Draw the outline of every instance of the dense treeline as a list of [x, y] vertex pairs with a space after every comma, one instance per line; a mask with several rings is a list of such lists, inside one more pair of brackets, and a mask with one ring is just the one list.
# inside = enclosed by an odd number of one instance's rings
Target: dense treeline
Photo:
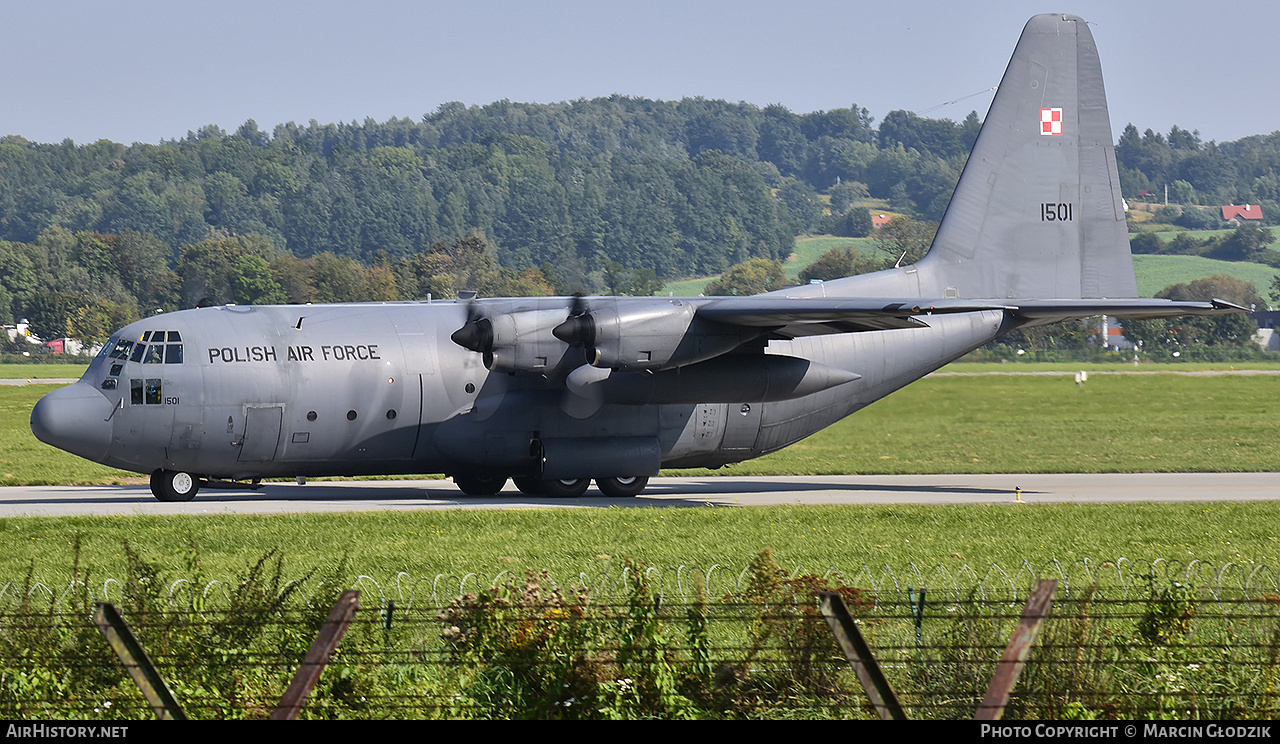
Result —
[[1267, 135], [1257, 135], [1226, 143], [1202, 142], [1198, 133], [1173, 126], [1167, 136], [1149, 129], [1140, 135], [1132, 123], [1122, 130], [1116, 149], [1122, 189], [1126, 197], [1134, 198], [1143, 191], [1150, 191], [1162, 200], [1167, 186], [1169, 201], [1181, 204], [1263, 204], [1263, 213], [1273, 225], [1278, 221], [1277, 209], [1280, 204], [1280, 130]]
[[395, 260], [479, 230], [495, 244], [502, 265], [521, 270], [551, 262], [578, 275], [607, 259], [666, 277], [712, 273], [751, 258], [786, 259], [795, 234], [814, 229], [826, 206], [814, 211], [816, 193], [852, 180], [853, 191], [936, 216], [943, 209], [979, 125], [975, 113], [960, 124], [894, 111], [877, 132], [864, 108], [797, 115], [780, 106], [760, 107], [699, 99], [666, 102], [616, 97], [546, 105], [500, 102], [479, 108], [449, 103], [419, 122], [406, 119], [346, 124], [281, 125], [269, 136], [249, 120], [234, 133], [207, 126], [180, 140], [130, 146], [104, 141], [86, 145], [32, 143], [14, 135], [0, 139], [0, 239], [31, 243], [50, 225], [76, 232], [149, 234], [174, 247], [207, 239], [213, 229], [236, 235], [261, 234], [300, 258], [327, 252], [371, 263], [380, 250]]
[[[871, 230], [864, 200], [879, 199], [927, 224], [940, 218], [981, 124], [975, 112], [958, 122], [893, 111], [875, 128], [866, 110], [856, 107], [798, 115], [782, 107], [697, 99], [667, 102], [616, 96], [554, 104], [445, 105], [420, 120], [278, 126], [268, 135], [251, 120], [232, 133], [210, 126], [161, 144], [39, 144], [11, 135], [0, 139], [0, 321], [29, 317], [45, 336], [99, 337], [103, 328], [142, 314], [216, 302], [286, 302], [441, 298], [464, 288], [496, 293], [652, 293], [668, 278], [719, 273], [752, 262], [742, 281], [775, 287], [774, 264], [791, 254], [795, 235], [809, 231], [864, 236]], [[1280, 132], [1219, 145], [1176, 127], [1166, 136], [1129, 126], [1116, 147], [1126, 196], [1173, 179], [1170, 193], [1184, 201], [1260, 202], [1271, 219], [1280, 213], [1269, 201], [1280, 197]], [[848, 255], [830, 259], [824, 275], [854, 261]]]

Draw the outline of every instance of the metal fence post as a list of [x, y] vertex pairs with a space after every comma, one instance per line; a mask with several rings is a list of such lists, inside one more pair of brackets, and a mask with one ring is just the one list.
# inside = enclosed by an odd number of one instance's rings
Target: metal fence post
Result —
[[855, 623], [839, 593], [825, 592], [820, 594], [820, 607], [841, 649], [867, 694], [878, 715], [885, 720], [907, 720], [906, 714]]
[[164, 720], [187, 720], [185, 714], [139, 643], [114, 606], [109, 603], [96, 603], [94, 620], [108, 643], [118, 656], [158, 718]]
[[986, 694], [974, 716], [975, 720], [999, 720], [1002, 716], [1010, 694], [1025, 664], [1039, 631], [1042, 622], [1051, 609], [1053, 597], [1058, 580], [1039, 580], [1028, 600], [1018, 625], [1011, 637], [988, 688]]
[[270, 720], [295, 720], [306, 697], [313, 688], [345, 632], [357, 609], [360, 592], [356, 590], [347, 590], [341, 595], [325, 622], [278, 706], [270, 716]]

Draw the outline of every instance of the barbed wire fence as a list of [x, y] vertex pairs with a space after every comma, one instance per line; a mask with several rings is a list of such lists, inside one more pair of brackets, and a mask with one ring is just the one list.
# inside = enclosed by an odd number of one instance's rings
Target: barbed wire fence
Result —
[[[1053, 560], [1033, 565], [1028, 559], [1008, 568], [993, 563], [985, 567], [907, 564], [900, 566], [862, 564], [851, 570], [834, 566], [812, 567], [799, 564], [788, 573], [793, 576], [812, 574], [869, 590], [879, 603], [905, 603], [909, 594], [924, 589], [932, 596], [956, 600], [975, 598], [986, 600], [1024, 601], [1038, 579], [1059, 580], [1059, 597], [1088, 589], [1113, 599], [1144, 597], [1150, 578], [1162, 583], [1176, 582], [1195, 588], [1206, 602], [1280, 594], [1280, 574], [1268, 564], [1147, 559], [1130, 560], [1122, 557], [1111, 560]], [[523, 575], [506, 569], [491, 576], [476, 573], [415, 576], [406, 570], [381, 579], [360, 573], [350, 587], [393, 603], [402, 613], [424, 608], [440, 609], [466, 593], [500, 585]], [[698, 582], [707, 596], [740, 595], [751, 569], [714, 564], [707, 566], [645, 567], [644, 578], [664, 600], [688, 602]], [[88, 591], [95, 601], [118, 601], [124, 591], [121, 579], [107, 578], [91, 587], [78, 580], [54, 587], [38, 580], [25, 589], [13, 581], [0, 585], [0, 610], [21, 604], [23, 591], [43, 596], [56, 608], [76, 590]], [[629, 567], [616, 572], [579, 573], [553, 581], [556, 586], [587, 589], [600, 600], [625, 595], [635, 572]], [[214, 579], [196, 587], [189, 578], [170, 581], [165, 592], [176, 601], [185, 594], [197, 593], [207, 601], [228, 601], [235, 580]], [[312, 587], [297, 586], [297, 596], [305, 602]]]
[[[358, 576], [348, 588], [284, 581], [246, 608], [243, 580], [117, 580], [51, 586], [38, 582], [0, 586], [0, 717], [147, 718], [153, 714], [85, 615], [92, 602], [116, 602], [192, 718], [264, 718], [280, 698], [337, 589], [359, 589], [361, 608], [302, 713], [303, 717], [345, 718], [590, 717], [873, 717], [873, 712], [815, 608], [812, 593], [793, 587], [764, 596], [750, 567], [643, 567], [561, 578], [514, 573]], [[1207, 716], [1223, 718], [1276, 717], [1275, 678], [1280, 658], [1280, 590], [1274, 570], [1263, 564], [1120, 560], [986, 566], [861, 566], [851, 571], [797, 566], [785, 575], [852, 589], [858, 625], [912, 718], [971, 718], [1029, 595], [1039, 579], [1058, 581], [1055, 604], [1009, 704], [1009, 716], [1052, 718]], [[152, 604], [129, 608], [130, 595], [147, 591]]]

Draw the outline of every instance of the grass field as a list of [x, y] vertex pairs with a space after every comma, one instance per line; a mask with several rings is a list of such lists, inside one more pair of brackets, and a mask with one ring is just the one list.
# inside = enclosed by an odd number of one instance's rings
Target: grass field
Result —
[[61, 364], [56, 363], [24, 364], [4, 363], [0, 365], [0, 379], [72, 379], [79, 378], [84, 372], [87, 367], [87, 363]]
[[70, 580], [75, 535], [82, 536], [81, 568], [97, 580], [125, 575], [124, 541], [166, 570], [170, 580], [190, 577], [189, 561], [197, 559], [205, 576], [226, 579], [240, 573], [268, 550], [281, 549], [288, 576], [302, 576], [311, 568], [334, 566], [344, 554], [353, 573], [368, 575], [392, 592], [397, 573], [406, 572], [408, 583], [440, 574], [487, 583], [504, 571], [546, 570], [563, 582], [577, 576], [618, 575], [628, 556], [662, 569], [721, 566], [738, 572], [763, 548], [772, 548], [783, 568], [824, 573], [831, 567], [853, 577], [864, 565], [902, 572], [911, 562], [926, 571], [940, 564], [958, 570], [967, 564], [982, 574], [994, 563], [1013, 574], [1026, 561], [1038, 569], [1051, 561], [1177, 560], [1185, 564], [1193, 559], [1214, 564], [1259, 562], [1276, 567], [1280, 544], [1280, 503], [1212, 504], [917, 506], [785, 506], [748, 508], [661, 508], [474, 510], [323, 515], [218, 515], [0, 519], [0, 582], [20, 581], [30, 567], [36, 578], [53, 586]]
[[1267, 298], [1272, 280], [1280, 273], [1279, 269], [1256, 263], [1224, 261], [1197, 256], [1135, 255], [1134, 259], [1135, 273], [1137, 278], [1139, 295], [1149, 297], [1171, 285], [1179, 283], [1188, 283], [1196, 279], [1220, 274], [1234, 276], [1253, 283], [1261, 296]]

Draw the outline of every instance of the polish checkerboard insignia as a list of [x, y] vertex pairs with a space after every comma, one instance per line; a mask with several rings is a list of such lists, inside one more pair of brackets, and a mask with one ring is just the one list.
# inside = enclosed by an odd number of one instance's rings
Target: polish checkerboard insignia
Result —
[[1040, 133], [1043, 135], [1063, 135], [1062, 108], [1042, 108], [1040, 113], [1041, 115], [1041, 129]]

